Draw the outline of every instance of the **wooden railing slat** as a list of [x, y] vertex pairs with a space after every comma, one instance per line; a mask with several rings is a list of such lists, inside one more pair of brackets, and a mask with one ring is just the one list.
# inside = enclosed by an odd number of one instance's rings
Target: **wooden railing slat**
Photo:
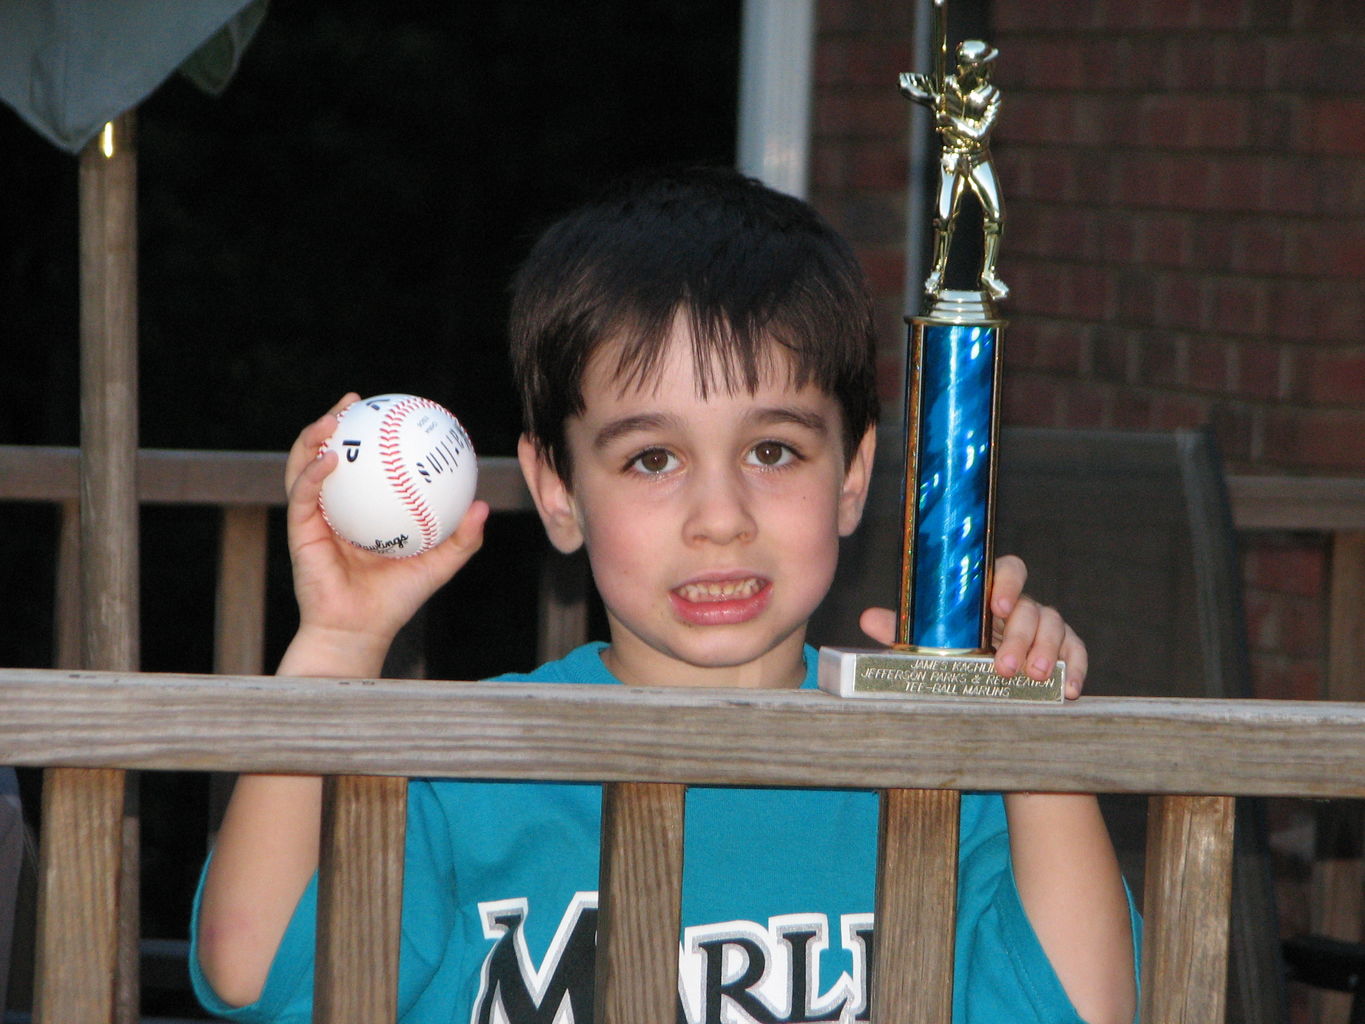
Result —
[[342, 776], [324, 780], [324, 811], [319, 862], [317, 948], [313, 1021], [317, 1024], [352, 1024], [362, 1021], [392, 1021], [396, 1011], [406, 816], [406, 779]]
[[260, 506], [225, 508], [221, 530], [215, 615], [214, 672], [228, 675], [260, 675], [264, 668], [267, 538], [268, 524], [267, 509]]
[[885, 790], [881, 796], [881, 804], [873, 963], [871, 981], [872, 1021], [878, 1024], [940, 1024], [952, 1018], [953, 972], [960, 795], [955, 790]]
[[1329, 598], [1328, 669], [1325, 695], [1329, 700], [1348, 701], [1365, 701], [1365, 681], [1360, 667], [1365, 664], [1365, 589], [1365, 529], [1337, 534], [1333, 540], [1331, 566], [1331, 586]]
[[674, 1024], [677, 1014], [679, 929], [681, 909], [685, 788], [682, 784], [628, 783], [605, 785], [603, 794], [597, 961], [594, 1020], [601, 1024]]
[[1206, 1024], [1224, 1021], [1233, 846], [1234, 800], [1223, 796], [1158, 796], [1151, 799], [1148, 821], [1141, 1020], [1167, 1024]]
[[585, 555], [562, 557], [551, 554], [542, 565], [538, 597], [537, 662], [543, 663], [561, 658], [588, 639], [588, 595], [591, 585]]
[[50, 769], [44, 778], [34, 1017], [36, 1024], [108, 1024], [113, 1019], [119, 943], [125, 772], [113, 770]]
[[[214, 673], [227, 675], [259, 675], [264, 671], [265, 657], [268, 509], [263, 506], [224, 507], [221, 521], [214, 626]], [[215, 836], [231, 794], [232, 775], [226, 773], [213, 773], [209, 787], [209, 840]]]
[[81, 645], [80, 552], [80, 516], [79, 503], [75, 500], [66, 500], [59, 504], [58, 539], [54, 593], [54, 636], [53, 667], [60, 669], [77, 669], [81, 667]]

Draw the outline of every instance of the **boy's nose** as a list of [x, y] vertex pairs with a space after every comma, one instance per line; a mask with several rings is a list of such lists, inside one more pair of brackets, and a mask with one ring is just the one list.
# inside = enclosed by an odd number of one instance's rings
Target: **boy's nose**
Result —
[[724, 472], [699, 476], [693, 482], [689, 514], [685, 529], [689, 541], [705, 541], [721, 544], [752, 539], [755, 535], [757, 524], [752, 514], [743, 482]]

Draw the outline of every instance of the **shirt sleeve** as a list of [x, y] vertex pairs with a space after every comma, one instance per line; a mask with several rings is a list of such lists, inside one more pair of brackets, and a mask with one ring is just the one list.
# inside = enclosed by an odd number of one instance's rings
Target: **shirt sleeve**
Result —
[[[955, 966], [954, 1019], [957, 1024], [990, 1024], [1003, 1020], [1031, 1022], [1035, 1024], [1084, 1024], [1069, 1000], [1022, 906], [1012, 870], [1002, 797], [995, 795], [976, 796], [970, 809], [964, 799], [958, 888], [959, 908]], [[1140, 977], [1138, 959], [1141, 946], [1141, 922], [1129, 895], [1135, 977]]]
[[308, 884], [294, 911], [270, 968], [262, 994], [256, 1002], [240, 1007], [232, 1007], [225, 1003], [212, 988], [202, 971], [198, 953], [199, 914], [204, 882], [211, 859], [211, 854], [201, 875], [194, 902], [189, 963], [192, 985], [198, 999], [207, 1011], [226, 1020], [255, 1024], [306, 1024], [311, 1021], [312, 990], [317, 891], [316, 875]]

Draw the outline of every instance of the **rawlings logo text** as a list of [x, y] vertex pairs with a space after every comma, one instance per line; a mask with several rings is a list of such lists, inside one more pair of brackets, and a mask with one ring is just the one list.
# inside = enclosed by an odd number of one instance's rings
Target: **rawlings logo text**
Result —
[[372, 545], [358, 545], [365, 550], [376, 552], [404, 548], [409, 542], [409, 535], [402, 534], [389, 540], [376, 539]]

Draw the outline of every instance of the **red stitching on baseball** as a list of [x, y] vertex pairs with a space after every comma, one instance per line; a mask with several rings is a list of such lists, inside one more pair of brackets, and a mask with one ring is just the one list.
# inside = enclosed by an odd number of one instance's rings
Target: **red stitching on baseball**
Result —
[[412, 515], [422, 533], [420, 553], [434, 546], [439, 535], [439, 519], [416, 487], [401, 458], [401, 449], [398, 431], [410, 412], [417, 409], [428, 409], [439, 412], [444, 411], [437, 403], [410, 395], [389, 408], [380, 423], [379, 442], [382, 463], [390, 480], [408, 512]]

